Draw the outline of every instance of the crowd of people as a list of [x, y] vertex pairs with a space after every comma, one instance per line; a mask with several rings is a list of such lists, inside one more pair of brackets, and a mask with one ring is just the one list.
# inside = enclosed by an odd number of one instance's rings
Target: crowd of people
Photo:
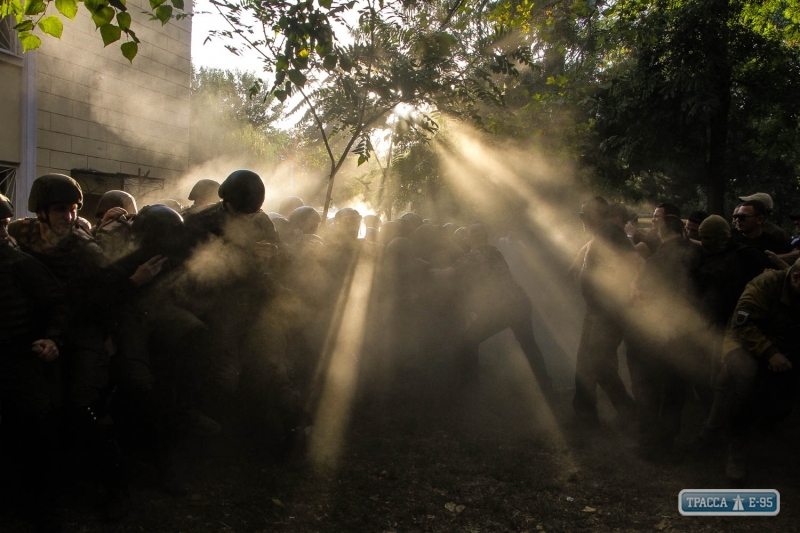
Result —
[[[33, 182], [27, 208], [37, 216], [15, 220], [11, 202], [0, 196], [0, 281], [4, 297], [0, 312], [0, 403], [4, 450], [12, 450], [28, 488], [24, 495], [40, 530], [58, 530], [56, 452], [64, 438], [77, 440], [90, 458], [108, 497], [103, 511], [110, 521], [124, 516], [130, 506], [122, 456], [133, 452], [158, 469], [162, 487], [175, 495], [186, 491], [172, 453], [180, 439], [209, 437], [223, 430], [232, 406], [281, 453], [301, 449], [314, 424], [325, 365], [330, 364], [330, 335], [338, 330], [347, 297], [359, 280], [358, 264], [370, 263], [369, 321], [382, 327], [364, 329], [362, 373], [370, 373], [365, 387], [381, 387], [412, 352], [450, 364], [452, 380], [468, 388], [480, 378], [479, 345], [507, 327], [513, 331], [548, 406], [560, 401], [532, 327], [533, 302], [513, 277], [504, 256], [491, 242], [485, 224], [443, 225], [411, 213], [389, 221], [344, 207], [328, 220], [298, 197], [287, 197], [276, 212], [264, 213], [265, 186], [252, 170], [236, 170], [223, 181], [201, 180], [192, 188], [188, 209], [166, 200], [138, 209], [135, 198], [123, 191], [109, 191], [98, 201], [95, 225], [78, 216], [84, 200], [80, 185], [68, 176], [48, 173]], [[794, 264], [799, 250], [780, 229], [768, 222], [773, 200], [760, 192], [736, 207], [733, 230], [724, 218], [695, 211], [684, 224], [678, 206], [659, 204], [650, 231], [638, 230], [633, 210], [595, 196], [579, 212], [589, 238], [570, 270], [577, 276], [587, 306], [575, 368], [574, 407], [579, 423], [597, 424], [597, 387], [604, 389], [624, 424], [638, 422], [642, 457], [658, 460], [673, 453], [686, 394], [695, 393], [710, 416], [692, 446], [711, 449], [731, 425], [728, 475], [743, 479], [747, 417], [738, 416], [757, 399], [775, 402], [775, 419], [788, 415], [796, 388], [791, 369], [800, 330], [800, 266]], [[619, 375], [617, 350], [624, 340], [632, 382], [632, 396]]]

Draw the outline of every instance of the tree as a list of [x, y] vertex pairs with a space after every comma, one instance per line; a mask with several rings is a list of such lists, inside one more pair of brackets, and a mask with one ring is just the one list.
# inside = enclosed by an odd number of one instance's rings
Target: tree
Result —
[[192, 124], [190, 130], [190, 164], [195, 165], [219, 157], [258, 159], [276, 164], [289, 147], [291, 140], [288, 133], [277, 128], [275, 124], [282, 112], [281, 106], [275, 102], [275, 98], [257, 84], [257, 79], [253, 73], [216, 69], [201, 68], [192, 70], [191, 87]]
[[[466, 47], [453, 30], [467, 27], [470, 13], [463, 2], [414, 2], [365, 0], [358, 9], [358, 23], [348, 26], [340, 15], [355, 6], [353, 2], [337, 4], [322, 2], [329, 10], [309, 9], [310, 2], [293, 5], [257, 0], [243, 5], [221, 2], [215, 4], [229, 22], [230, 30], [216, 32], [216, 36], [239, 39], [262, 56], [267, 70], [274, 72], [272, 93], [281, 101], [298, 92], [300, 101], [296, 110], [305, 109], [303, 128], [324, 144], [330, 163], [324, 214], [328, 211], [335, 178], [350, 153], [357, 154], [359, 165], [368, 161], [373, 151], [371, 134], [387, 127], [389, 117], [401, 103], [415, 108], [423, 115], [416, 127], [432, 133], [437, 127], [429, 112], [440, 110], [460, 115], [474, 114], [478, 101], [501, 101], [502, 90], [485, 67], [486, 59], [480, 49]], [[338, 43], [333, 36], [329, 20], [335, 20], [348, 29], [350, 44]], [[281, 33], [287, 27], [293, 31]]]

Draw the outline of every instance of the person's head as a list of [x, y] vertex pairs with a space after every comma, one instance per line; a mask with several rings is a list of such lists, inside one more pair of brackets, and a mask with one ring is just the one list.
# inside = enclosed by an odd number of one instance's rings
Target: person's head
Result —
[[194, 202], [192, 207], [200, 207], [216, 203], [219, 201], [219, 197], [218, 192], [220, 184], [214, 180], [208, 179], [202, 179], [197, 181], [188, 195], [188, 199]]
[[219, 187], [218, 194], [221, 199], [225, 202], [225, 206], [228, 211], [237, 214], [252, 214], [258, 212], [263, 204], [265, 197], [265, 186], [259, 175], [252, 171], [243, 169], [232, 172]]
[[284, 217], [287, 217], [298, 208], [305, 205], [304, 201], [300, 198], [296, 196], [290, 196], [283, 199], [280, 204], [278, 212]]
[[413, 233], [417, 228], [423, 224], [423, 219], [415, 213], [411, 212], [403, 215], [400, 218], [407, 221], [411, 228], [409, 234], [409, 235]]
[[681, 218], [681, 210], [677, 205], [672, 203], [667, 202], [660, 204], [655, 208], [652, 219], [653, 228], [657, 229], [660, 224], [661, 220], [668, 215], [672, 215]]
[[608, 206], [608, 221], [624, 230], [631, 217], [631, 212], [626, 206], [620, 203], [613, 203]]
[[469, 226], [467, 233], [467, 242], [472, 250], [481, 246], [488, 245], [489, 239], [487, 228], [482, 224], [476, 223]]
[[718, 215], [709, 215], [698, 227], [699, 239], [705, 249], [710, 252], [714, 252], [723, 250], [730, 240], [731, 234], [730, 226], [724, 218]]
[[131, 230], [137, 246], [149, 255], [181, 256], [185, 249], [187, 244], [183, 219], [177, 211], [168, 206], [161, 204], [152, 204], [142, 208], [133, 220]]
[[378, 230], [381, 228], [382, 222], [380, 217], [376, 215], [372, 214], [370, 215], [366, 215], [363, 217], [363, 221], [366, 228], [370, 228]]
[[352, 208], [342, 208], [335, 213], [334, 220], [334, 228], [336, 232], [350, 239], [357, 239], [361, 225], [362, 217], [358, 211]]
[[288, 219], [294, 229], [298, 230], [304, 234], [316, 234], [321, 223], [321, 216], [312, 206], [302, 206], [297, 208], [289, 215]]
[[682, 220], [678, 217], [674, 215], [665, 215], [658, 227], [659, 238], [664, 242], [677, 238], [683, 238], [684, 236], [685, 228]]
[[82, 191], [78, 183], [70, 177], [62, 174], [47, 174], [36, 179], [32, 185], [28, 201], [28, 210], [36, 213], [39, 221], [51, 230], [56, 236], [63, 237], [70, 233], [78, 217], [76, 212], [83, 206], [83, 198]]
[[455, 232], [458, 228], [454, 223], [445, 223], [442, 227], [447, 237], [452, 237]]
[[11, 201], [4, 195], [0, 194], [0, 246], [6, 245], [9, 241], [8, 226], [14, 215], [14, 210]]
[[691, 239], [700, 240], [699, 234], [698, 232], [700, 224], [709, 216], [707, 212], [701, 211], [694, 211], [689, 214], [687, 219], [686, 228], [687, 236]]
[[97, 219], [102, 219], [107, 211], [115, 207], [119, 207], [125, 210], [127, 213], [132, 215], [138, 212], [137, 206], [134, 197], [125, 191], [117, 190], [111, 190], [103, 194], [98, 202], [95, 215]]
[[763, 203], [756, 200], [750, 200], [744, 202], [737, 207], [733, 215], [734, 225], [739, 232], [746, 237], [752, 238], [756, 238], [760, 236], [763, 230], [763, 226], [767, 219], [767, 210]]
[[608, 212], [609, 204], [605, 199], [599, 196], [596, 196], [583, 203], [579, 214], [585, 231], [590, 233], [604, 224], [605, 224], [608, 218]]
[[379, 242], [384, 245], [389, 245], [395, 238], [404, 237], [404, 224], [399, 220], [392, 220], [384, 223], [380, 230], [380, 237]]
[[375, 228], [371, 227], [367, 227], [365, 230], [364, 240], [369, 243], [377, 243], [379, 235], [379, 230]]

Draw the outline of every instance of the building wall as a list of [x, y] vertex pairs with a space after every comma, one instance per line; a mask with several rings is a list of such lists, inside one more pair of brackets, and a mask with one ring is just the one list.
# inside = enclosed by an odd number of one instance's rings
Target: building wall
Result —
[[132, 65], [122, 56], [119, 46], [124, 39], [104, 48], [101, 37], [82, 3], [76, 20], [65, 22], [61, 41], [45, 36], [37, 53], [36, 96], [36, 174], [63, 172], [76, 168], [137, 175], [148, 173], [150, 177], [177, 180], [188, 166], [191, 18], [171, 22], [163, 26], [140, 12], [149, 6], [148, 0], [128, 0], [127, 6], [133, 20], [132, 28], [140, 39], [139, 52]]

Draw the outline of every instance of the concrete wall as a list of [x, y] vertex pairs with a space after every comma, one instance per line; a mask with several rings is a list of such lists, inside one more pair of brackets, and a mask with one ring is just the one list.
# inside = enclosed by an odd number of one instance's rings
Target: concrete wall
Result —
[[52, 172], [67, 172], [73, 168], [90, 169], [113, 173], [144, 174], [149, 171], [150, 177], [176, 180], [188, 168], [188, 151], [191, 23], [189, 18], [162, 26], [140, 12], [150, 6], [146, 0], [128, 0], [127, 6], [133, 20], [132, 27], [141, 41], [138, 54], [131, 65], [121, 54], [119, 46], [124, 39], [104, 48], [101, 37], [82, 3], [76, 20], [65, 22], [61, 41], [45, 36], [37, 55], [36, 94], [37, 124], [36, 175]]

